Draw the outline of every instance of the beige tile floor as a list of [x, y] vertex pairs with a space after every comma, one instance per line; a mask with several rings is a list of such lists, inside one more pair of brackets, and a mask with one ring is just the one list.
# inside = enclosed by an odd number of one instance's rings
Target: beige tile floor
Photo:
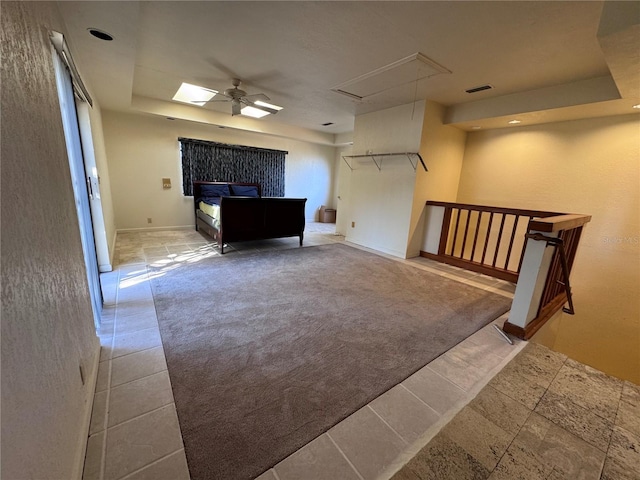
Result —
[[449, 480], [472, 479], [506, 480], [511, 479], [536, 480], [550, 479], [637, 480], [640, 476], [640, 387], [609, 376], [534, 343], [530, 343], [405, 466], [394, 476], [393, 480]]
[[[158, 327], [149, 280], [148, 264], [170, 268], [173, 264], [193, 262], [219, 254], [208, 238], [193, 230], [119, 233], [116, 248], [117, 270], [102, 275], [105, 303], [100, 334], [102, 348], [84, 474], [84, 480], [153, 479], [181, 480], [189, 478], [182, 440]], [[516, 341], [513, 346], [504, 341], [492, 326], [488, 325], [334, 427], [260, 476], [260, 480], [368, 479], [389, 478], [410, 459], [524, 347], [525, 343]], [[512, 296], [513, 286], [504, 282], [418, 258], [399, 261], [507, 296]], [[298, 248], [297, 238], [235, 244], [224, 250], [230, 255], [284, 248]], [[333, 234], [327, 225], [310, 224], [305, 235], [305, 247], [345, 240]]]

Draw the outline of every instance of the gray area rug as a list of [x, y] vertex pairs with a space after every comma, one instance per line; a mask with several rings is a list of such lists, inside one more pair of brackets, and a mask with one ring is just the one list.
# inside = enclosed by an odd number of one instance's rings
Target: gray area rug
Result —
[[207, 259], [184, 267], [158, 272], [152, 283], [157, 314], [190, 471], [193, 479], [249, 479], [254, 478], [509, 309], [510, 299], [344, 245], [331, 245]]

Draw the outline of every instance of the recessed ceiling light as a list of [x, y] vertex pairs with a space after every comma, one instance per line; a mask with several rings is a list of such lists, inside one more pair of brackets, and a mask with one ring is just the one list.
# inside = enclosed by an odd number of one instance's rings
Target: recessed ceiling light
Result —
[[474, 130], [478, 130], [481, 129], [481, 126], [472, 126], [471, 128]]
[[635, 106], [634, 104], [632, 108], [636, 109], [640, 109], [640, 104], [636, 104]]
[[522, 122], [519, 120], [512, 120], [507, 123], [511, 124], [519, 124]]
[[244, 106], [241, 110], [241, 114], [247, 116], [249, 116], [255, 118], [261, 118], [267, 115], [269, 115], [269, 112], [250, 106]]
[[112, 35], [107, 32], [98, 29], [92, 28], [88, 28], [89, 33], [95, 37], [102, 40], [107, 41], [111, 41], [115, 38]]
[[194, 104], [192, 105], [202, 106], [214, 97], [217, 91], [194, 85], [183, 82], [173, 98], [173, 100], [185, 103]]

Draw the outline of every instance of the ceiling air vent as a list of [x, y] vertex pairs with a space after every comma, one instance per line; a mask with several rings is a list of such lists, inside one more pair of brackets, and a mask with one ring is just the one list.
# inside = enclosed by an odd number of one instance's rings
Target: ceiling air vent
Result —
[[488, 84], [484, 85], [472, 88], [465, 90], [467, 94], [468, 93], [474, 93], [486, 90], [493, 89], [493, 86], [492, 86]]

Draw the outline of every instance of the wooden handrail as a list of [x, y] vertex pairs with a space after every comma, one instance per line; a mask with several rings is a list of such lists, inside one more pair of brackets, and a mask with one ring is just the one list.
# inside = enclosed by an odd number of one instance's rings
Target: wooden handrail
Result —
[[532, 220], [531, 220], [529, 229], [544, 232], [556, 232], [564, 230], [570, 230], [584, 225], [590, 222], [592, 217], [590, 215], [568, 214], [560, 215]]
[[438, 206], [456, 208], [468, 210], [488, 212], [493, 213], [499, 213], [511, 215], [517, 215], [533, 217], [539, 217], [543, 218], [547, 217], [560, 216], [564, 215], [564, 213], [533, 210], [511, 208], [490, 206], [439, 201], [434, 201], [430, 200], [425, 202], [427, 206]]

